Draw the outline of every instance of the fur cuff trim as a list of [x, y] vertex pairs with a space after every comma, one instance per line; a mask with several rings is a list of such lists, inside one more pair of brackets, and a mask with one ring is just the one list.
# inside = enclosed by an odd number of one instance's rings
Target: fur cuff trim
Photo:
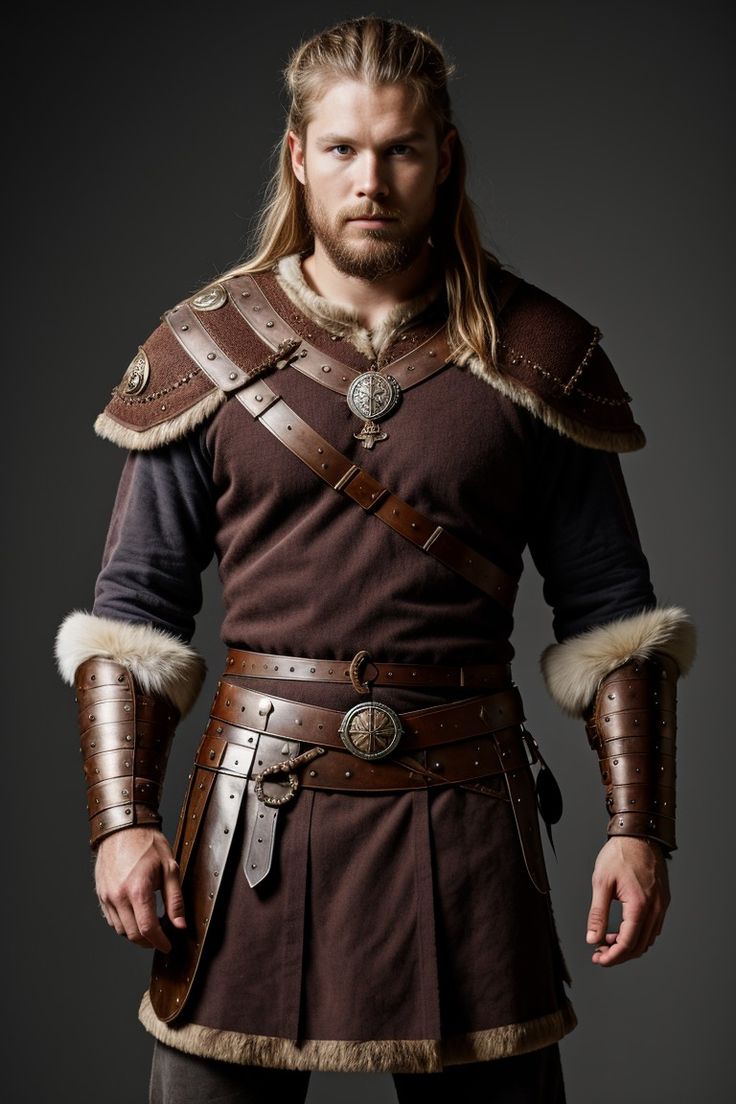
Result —
[[105, 656], [129, 668], [142, 692], [162, 695], [178, 709], [182, 718], [188, 713], [199, 694], [206, 672], [205, 661], [196, 651], [176, 637], [148, 623], [137, 623], [98, 616], [81, 610], [71, 611], [60, 625], [55, 639], [55, 657], [60, 675], [67, 684], [73, 685], [75, 672], [80, 664], [95, 656]]
[[145, 1029], [161, 1042], [183, 1052], [231, 1063], [279, 1068], [341, 1072], [405, 1072], [414, 1073], [441, 1072], [445, 1066], [500, 1058], [528, 1052], [557, 1042], [577, 1026], [577, 1017], [570, 1001], [566, 1000], [562, 1008], [534, 1020], [450, 1036], [444, 1039], [382, 1039], [354, 1040], [306, 1039], [299, 1042], [277, 1036], [254, 1035], [188, 1023], [176, 1028], [156, 1018], [147, 990], [140, 1004], [138, 1016]]
[[201, 423], [227, 399], [226, 393], [218, 389], [213, 389], [197, 402], [186, 410], [168, 420], [143, 430], [126, 427], [104, 412], [99, 414], [94, 423], [94, 429], [97, 435], [128, 450], [149, 450], [157, 448], [184, 436]]
[[574, 717], [581, 717], [595, 695], [601, 679], [619, 666], [633, 658], [646, 659], [656, 652], [665, 653], [676, 661], [682, 676], [687, 675], [695, 658], [696, 646], [696, 630], [684, 608], [673, 606], [656, 608], [596, 626], [561, 643], [548, 646], [542, 654], [540, 661], [543, 676], [550, 695], [563, 711]]

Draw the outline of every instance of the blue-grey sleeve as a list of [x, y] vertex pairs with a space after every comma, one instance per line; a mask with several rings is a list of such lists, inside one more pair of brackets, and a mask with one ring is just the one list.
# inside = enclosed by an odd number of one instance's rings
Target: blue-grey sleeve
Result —
[[154, 450], [129, 452], [120, 478], [95, 589], [93, 614], [135, 622], [147, 622], [190, 643], [202, 601], [201, 574], [214, 555], [215, 513], [211, 466], [202, 429]]
[[644, 554], [618, 454], [586, 447], [546, 426], [539, 432], [530, 485], [530, 526], [528, 540], [530, 555], [543, 580], [543, 596], [553, 611], [553, 631], [558, 642], [600, 624], [656, 606], [647, 558]]

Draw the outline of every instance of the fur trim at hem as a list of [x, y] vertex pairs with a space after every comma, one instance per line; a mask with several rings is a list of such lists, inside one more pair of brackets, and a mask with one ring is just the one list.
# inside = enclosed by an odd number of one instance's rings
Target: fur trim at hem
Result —
[[95, 656], [103, 656], [126, 666], [132, 673], [140, 689], [145, 693], [162, 695], [178, 709], [182, 717], [188, 713], [198, 696], [206, 674], [205, 661], [196, 651], [176, 637], [149, 623], [137, 623], [98, 616], [82, 610], [76, 610], [67, 615], [58, 630], [55, 642], [55, 657], [60, 675], [66, 683], [73, 686], [75, 672], [80, 664]]
[[586, 447], [619, 453], [639, 450], [645, 446], [646, 438], [643, 430], [637, 424], [629, 430], [615, 432], [597, 428], [573, 419], [550, 406], [540, 397], [514, 380], [489, 367], [473, 355], [462, 362], [472, 373], [489, 384], [514, 403], [526, 409], [552, 429]]
[[666, 654], [677, 662], [681, 676], [687, 675], [695, 658], [696, 646], [696, 630], [684, 608], [673, 606], [655, 608], [599, 625], [559, 643], [547, 646], [540, 659], [542, 673], [550, 696], [565, 713], [579, 718], [593, 699], [601, 679], [623, 664], [634, 658], [645, 659], [657, 651]]
[[215, 387], [188, 409], [170, 419], [144, 430], [137, 430], [124, 426], [103, 412], [98, 415], [94, 423], [94, 429], [97, 435], [128, 450], [146, 451], [160, 447], [184, 436], [202, 422], [226, 400], [227, 394]]
[[175, 1028], [158, 1019], [154, 1013], [147, 990], [140, 1004], [138, 1016], [144, 1028], [162, 1043], [187, 1053], [234, 1063], [281, 1068], [343, 1072], [441, 1072], [444, 1066], [500, 1058], [531, 1051], [553, 1044], [575, 1028], [577, 1018], [570, 1000], [559, 1010], [534, 1020], [449, 1037], [445, 1039], [325, 1040], [307, 1039], [299, 1045], [287, 1038], [249, 1034], [206, 1027], [191, 1023]]

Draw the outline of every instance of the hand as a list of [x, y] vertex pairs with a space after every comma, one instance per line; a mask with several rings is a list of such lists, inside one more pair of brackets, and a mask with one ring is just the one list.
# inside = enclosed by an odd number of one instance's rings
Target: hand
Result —
[[161, 889], [166, 913], [174, 926], [183, 930], [186, 926], [178, 866], [166, 838], [159, 829], [147, 827], [132, 827], [117, 831], [104, 838], [98, 845], [95, 869], [96, 890], [104, 917], [117, 933], [142, 947], [159, 949], [166, 954], [171, 948], [170, 941], [163, 931], [156, 910], [155, 892]]
[[[600, 851], [596, 861], [592, 878], [593, 894], [588, 918], [586, 942], [603, 944], [592, 954], [592, 963], [604, 966], [612, 966], [640, 956], [645, 953], [661, 932], [665, 914], [670, 902], [668, 871], [664, 854], [658, 844], [645, 838], [622, 836], [612, 836]], [[622, 902], [622, 921], [618, 932], [607, 932], [610, 903], [615, 898]]]

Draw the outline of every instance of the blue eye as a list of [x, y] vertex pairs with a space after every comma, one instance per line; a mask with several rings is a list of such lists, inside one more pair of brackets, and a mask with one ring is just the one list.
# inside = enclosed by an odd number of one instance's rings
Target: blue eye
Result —
[[339, 144], [330, 148], [334, 152], [345, 151], [349, 151], [350, 147], [346, 144]]

